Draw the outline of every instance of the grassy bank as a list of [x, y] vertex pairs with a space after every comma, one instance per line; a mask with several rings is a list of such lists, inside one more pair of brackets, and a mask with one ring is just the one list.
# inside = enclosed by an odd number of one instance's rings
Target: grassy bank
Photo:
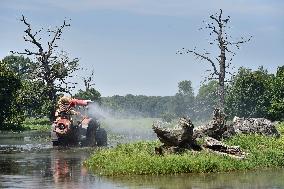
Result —
[[24, 121], [22, 126], [24, 130], [31, 130], [46, 131], [50, 131], [51, 126], [50, 121], [46, 118], [34, 119], [36, 118], [29, 118]]
[[46, 118], [34, 119], [36, 118], [28, 118], [20, 125], [11, 125], [4, 127], [6, 126], [0, 126], [0, 131], [7, 132], [20, 132], [32, 130], [45, 131], [49, 131], [51, 127], [51, 125], [48, 119]]
[[[217, 155], [206, 151], [198, 152], [187, 152], [181, 155], [173, 155], [159, 156], [154, 154], [154, 147], [160, 145], [159, 141], [144, 142], [140, 142], [129, 144], [122, 144], [114, 148], [108, 149], [102, 149], [94, 153], [89, 160], [85, 161], [85, 165], [96, 173], [104, 175], [140, 174], [167, 174], [190, 173], [221, 172], [262, 168], [271, 167], [284, 167], [284, 137], [282, 136], [278, 139], [256, 135], [239, 135], [241, 136], [236, 136], [224, 142], [230, 145], [238, 145], [245, 151], [249, 153], [245, 160], [238, 160], [225, 156]], [[283, 123], [278, 126], [283, 135], [284, 125]]]

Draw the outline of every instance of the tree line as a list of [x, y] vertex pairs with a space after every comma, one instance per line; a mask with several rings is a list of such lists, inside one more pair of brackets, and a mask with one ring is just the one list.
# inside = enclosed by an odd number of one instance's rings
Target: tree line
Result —
[[[124, 96], [115, 95], [111, 97], [102, 97], [101, 101], [103, 105], [110, 109], [114, 116], [127, 116], [158, 117], [168, 120], [183, 116], [189, 116], [191, 119], [203, 121], [210, 119], [213, 110], [218, 104], [219, 99], [218, 90], [218, 82], [213, 80], [203, 84], [200, 87], [197, 94], [195, 95], [190, 81], [185, 80], [178, 83], [178, 92], [173, 96], [157, 96], [133, 95], [129, 94]], [[236, 74], [225, 87], [225, 92], [226, 96], [224, 104], [225, 111], [229, 119], [231, 119], [235, 116], [242, 117], [262, 117], [274, 120], [284, 120], [284, 66], [278, 68], [276, 74], [269, 74], [267, 70], [262, 67], [254, 71], [247, 68], [241, 67]]]
[[[97, 102], [103, 107], [107, 108], [110, 114], [116, 117], [145, 117], [162, 118], [167, 121], [183, 116], [189, 116], [191, 119], [204, 121], [210, 119], [213, 110], [218, 104], [219, 99], [218, 90], [218, 82], [213, 80], [201, 85], [195, 96], [191, 81], [185, 80], [178, 83], [177, 92], [174, 96], [154, 96], [136, 95], [128, 94], [124, 96], [115, 95], [110, 97], [102, 97], [90, 82], [94, 78], [93, 74], [87, 78], [84, 78], [85, 84], [85, 90], [81, 89], [73, 96], [77, 98], [86, 99], [90, 99]], [[0, 64], [0, 89], [0, 121], [1, 129], [17, 127], [28, 117], [41, 117], [50, 115], [50, 106], [55, 106], [44, 92], [46, 87], [41, 81], [30, 78], [31, 71], [34, 63], [27, 57], [11, 55], [4, 58]], [[225, 87], [226, 98], [225, 99], [225, 111], [229, 118], [236, 116], [241, 117], [264, 117], [273, 120], [284, 120], [284, 65], [277, 69], [276, 73], [272, 74], [262, 67], [256, 70], [241, 67], [236, 74]]]

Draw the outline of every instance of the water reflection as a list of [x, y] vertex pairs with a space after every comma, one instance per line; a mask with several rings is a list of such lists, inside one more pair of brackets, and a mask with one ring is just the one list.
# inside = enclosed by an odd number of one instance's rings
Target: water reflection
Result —
[[104, 177], [96, 176], [90, 173], [82, 166], [82, 162], [95, 150], [91, 148], [52, 148], [49, 142], [38, 142], [29, 137], [29, 141], [23, 133], [21, 137], [13, 135], [10, 139], [7, 135], [2, 136], [0, 133], [0, 188], [66, 188], [70, 189], [91, 188], [101, 189], [116, 188], [135, 188], [178, 189], [189, 188], [193, 189], [224, 188], [229, 189], [252, 188], [284, 188], [284, 183], [283, 179], [284, 173], [284, 169], [242, 172], [211, 174], [192, 174], [182, 175], [160, 176], [132, 176], [110, 177]]
[[82, 167], [82, 161], [86, 159], [89, 153], [87, 149], [53, 149], [49, 148], [51, 149], [45, 150], [19, 152], [4, 154], [0, 154], [0, 184], [1, 182], [0, 188], [6, 187], [9, 188], [86, 188], [90, 183], [94, 183], [95, 177], [88, 173], [86, 168]]
[[86, 159], [88, 157], [89, 153], [87, 149], [58, 149], [56, 150], [52, 150], [51, 155], [51, 163], [52, 177], [55, 185], [57, 186], [71, 188], [77, 187], [81, 188], [86, 187], [87, 182], [88, 183], [92, 183], [95, 181], [95, 177], [91, 176], [91, 174], [88, 174], [87, 169], [83, 166], [82, 165], [82, 161]]
[[263, 188], [284, 188], [284, 180], [283, 182], [284, 171], [283, 169], [273, 170], [269, 170], [242, 172], [227, 173], [207, 174], [190, 174], [182, 175], [160, 176], [136, 176], [118, 177], [108, 178], [109, 181], [116, 183], [120, 183], [121, 186], [127, 186], [130, 188], [146, 188], [169, 189], [182, 189], [186, 188], [191, 189], [207, 189], [212, 188], [217, 189], [233, 189], [256, 188], [254, 189]]

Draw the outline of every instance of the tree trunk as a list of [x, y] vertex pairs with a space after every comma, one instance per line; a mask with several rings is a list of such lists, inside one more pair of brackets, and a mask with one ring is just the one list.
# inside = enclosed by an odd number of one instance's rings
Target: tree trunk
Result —
[[47, 96], [50, 103], [50, 105], [48, 109], [49, 112], [48, 113], [50, 122], [53, 122], [55, 119], [56, 103], [56, 91], [54, 90], [53, 83], [48, 83], [47, 86]]
[[[224, 112], [225, 96], [225, 70], [226, 66], [225, 64], [226, 60], [225, 51], [225, 46], [223, 45], [221, 47], [220, 61], [219, 64], [220, 65], [219, 80], [219, 98], [220, 102], [218, 103], [220, 103], [219, 107], [222, 112]], [[220, 44], [223, 44], [225, 43], [222, 41], [221, 40]]]

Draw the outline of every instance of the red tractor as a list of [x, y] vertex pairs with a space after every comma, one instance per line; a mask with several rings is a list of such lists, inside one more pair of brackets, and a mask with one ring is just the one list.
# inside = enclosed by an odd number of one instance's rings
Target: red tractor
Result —
[[70, 99], [70, 98], [61, 103], [59, 100], [59, 108], [56, 112], [56, 117], [57, 117], [52, 126], [51, 135], [53, 146], [107, 146], [107, 134], [105, 129], [101, 128], [99, 121], [95, 117], [91, 117], [88, 113], [88, 106], [91, 102], [87, 100]]

